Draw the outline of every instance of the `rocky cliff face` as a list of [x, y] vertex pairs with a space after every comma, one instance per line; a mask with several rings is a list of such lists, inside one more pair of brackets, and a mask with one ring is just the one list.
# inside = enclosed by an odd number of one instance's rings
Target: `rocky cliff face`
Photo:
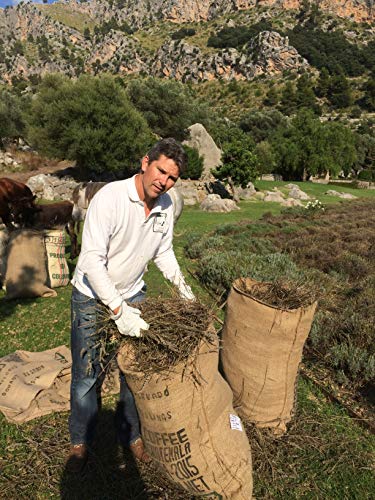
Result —
[[[95, 18], [108, 19], [115, 15], [121, 20], [125, 20], [135, 26], [139, 27], [162, 19], [176, 23], [197, 22], [210, 20], [221, 15], [254, 8], [267, 7], [274, 7], [287, 10], [292, 9], [299, 10], [304, 0], [151, 0], [124, 0], [120, 9], [116, 3], [111, 4], [104, 0], [92, 0], [81, 4], [76, 0], [67, 0], [73, 10], [86, 13]], [[319, 4], [321, 9], [339, 16], [351, 18], [357, 21], [368, 21], [374, 18], [373, 6], [375, 0], [320, 0]]]
[[[14, 8], [0, 9], [0, 80], [9, 83], [13, 77], [39, 75], [51, 72], [62, 72], [71, 76], [77, 76], [83, 71], [94, 73], [108, 71], [117, 74], [144, 73], [149, 75], [173, 78], [183, 81], [197, 82], [219, 78], [226, 80], [248, 80], [262, 74], [274, 75], [287, 70], [297, 70], [308, 65], [286, 38], [275, 32], [263, 32], [240, 49], [228, 49], [205, 53], [186, 39], [182, 41], [172, 41], [167, 35], [159, 51], [145, 50], [136, 33], [130, 36], [117, 29], [112, 29], [107, 32], [86, 37], [79, 31], [53, 19], [49, 14], [49, 6], [40, 6], [32, 4], [21, 4]], [[123, 0], [122, 8], [115, 7], [118, 3], [96, 0], [80, 3], [76, 0], [68, 0], [62, 5], [70, 14], [76, 12], [84, 16], [98, 27], [106, 20], [115, 20], [119, 24], [125, 22], [133, 28], [162, 19], [180, 23], [188, 21], [204, 21], [220, 15], [246, 9], [263, 7], [272, 9], [267, 12], [268, 18], [280, 12], [272, 8], [295, 9], [300, 8], [301, 0]], [[334, 10], [341, 15], [352, 16], [356, 19], [367, 19], [372, 13], [373, 0], [342, 0], [336, 1], [320, 0], [321, 8]]]
[[[302, 0], [152, 0], [124, 0], [120, 9], [115, 3], [111, 5], [105, 0], [94, 0], [81, 4], [74, 0], [69, 0], [72, 8], [96, 17], [109, 18], [116, 13], [120, 19], [130, 21], [134, 26], [139, 26], [162, 19], [178, 23], [206, 21], [222, 15], [243, 10], [264, 7], [275, 7], [283, 9], [300, 9], [302, 5]], [[374, 18], [373, 8], [374, 0], [320, 0], [319, 5], [322, 10], [344, 17], [349, 17], [357, 21], [368, 21]]]
[[275, 75], [289, 69], [296, 71], [309, 66], [306, 60], [300, 56], [296, 50], [288, 44], [288, 39], [275, 32], [265, 32], [261, 33], [256, 37], [240, 52], [235, 49], [227, 49], [210, 56], [204, 56], [199, 49], [184, 42], [169, 41], [162, 46], [157, 53], [151, 65], [151, 73], [155, 76], [171, 78], [183, 81], [190, 81], [196, 83], [200, 81], [209, 80], [220, 78], [226, 81], [235, 80], [249, 80], [262, 74]]

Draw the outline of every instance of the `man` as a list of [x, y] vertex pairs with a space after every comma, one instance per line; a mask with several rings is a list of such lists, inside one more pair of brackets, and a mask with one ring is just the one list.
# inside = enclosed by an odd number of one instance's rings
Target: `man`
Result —
[[[174, 254], [172, 245], [173, 229], [173, 206], [167, 191], [173, 186], [186, 166], [187, 158], [182, 146], [173, 139], [169, 138], [158, 142], [142, 160], [140, 173], [129, 179], [111, 183], [102, 188], [94, 197], [88, 209], [82, 236], [82, 249], [73, 278], [71, 348], [72, 354], [71, 413], [69, 424], [71, 443], [68, 465], [70, 470], [79, 471], [86, 463], [89, 445], [92, 441], [97, 413], [96, 383], [100, 370], [96, 345], [98, 340], [96, 310], [96, 301], [101, 301], [112, 311], [114, 320], [121, 334], [139, 337], [149, 326], [141, 317], [139, 310], [129, 305], [141, 301], [145, 295], [144, 273], [148, 262], [153, 259], [166, 278], [176, 285], [182, 297], [191, 301], [195, 297], [185, 281]], [[148, 462], [140, 434], [139, 420], [133, 397], [122, 374], [120, 383], [119, 426], [119, 437], [122, 444], [130, 448], [136, 458]]]

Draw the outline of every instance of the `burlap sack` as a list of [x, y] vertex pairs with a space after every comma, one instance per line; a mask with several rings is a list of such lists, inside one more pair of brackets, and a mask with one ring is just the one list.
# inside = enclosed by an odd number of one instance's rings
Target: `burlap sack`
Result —
[[202, 342], [195, 365], [197, 371], [201, 376], [199, 385], [194, 379], [192, 362], [185, 368], [182, 364], [175, 367], [172, 374], [167, 368], [164, 372], [148, 376], [132, 370], [132, 356], [125, 348], [121, 349], [118, 359], [120, 368], [125, 372], [127, 381], [134, 394], [142, 426], [142, 434], [147, 450], [159, 466], [173, 482], [177, 483], [190, 494], [212, 498], [239, 499], [250, 499], [252, 495], [252, 471], [250, 446], [244, 429], [232, 406], [232, 394], [230, 388], [218, 372], [218, 346], [208, 346]]
[[64, 230], [57, 230], [49, 230], [44, 232], [44, 240], [46, 249], [49, 281], [49, 285], [53, 288], [69, 285], [69, 270], [65, 255], [65, 234]]
[[[240, 280], [235, 280], [228, 299], [223, 334], [223, 347], [221, 351], [221, 359], [226, 378], [233, 391], [235, 403], [238, 407], [239, 414], [245, 419], [254, 423], [259, 427], [268, 427], [274, 429], [275, 434], [281, 434], [286, 431], [286, 424], [290, 421], [295, 399], [295, 389], [299, 363], [302, 357], [302, 350], [310, 329], [316, 307], [316, 302], [309, 307], [291, 310], [282, 310], [272, 307], [252, 298], [239, 288]], [[255, 281], [247, 279], [249, 287]]]
[[70, 351], [65, 345], [42, 352], [31, 352], [19, 350], [0, 359], [0, 409], [9, 421], [18, 423], [27, 421], [55, 411], [69, 410], [69, 397], [71, 361]]
[[44, 243], [44, 236], [42, 232], [26, 229], [21, 229], [11, 233], [8, 248], [5, 277], [6, 297], [8, 299], [40, 296], [45, 297], [52, 297], [57, 295], [56, 291], [50, 289], [47, 285], [48, 278], [46, 261], [47, 260]]

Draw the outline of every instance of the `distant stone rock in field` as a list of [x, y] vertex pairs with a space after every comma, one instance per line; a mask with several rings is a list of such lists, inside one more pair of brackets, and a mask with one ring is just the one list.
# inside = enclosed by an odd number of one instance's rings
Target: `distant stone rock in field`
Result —
[[357, 187], [360, 189], [369, 189], [370, 187], [370, 182], [366, 181], [357, 181]]
[[219, 195], [213, 194], [209, 194], [203, 201], [200, 206], [201, 209], [205, 211], [212, 212], [226, 213], [234, 210], [238, 210], [239, 208], [233, 200], [227, 199], [221, 199]]
[[254, 183], [249, 182], [246, 187], [247, 188], [236, 187], [235, 189], [238, 199], [243, 200], [247, 200], [252, 198], [256, 192], [255, 188], [253, 184]]
[[340, 192], [333, 190], [328, 190], [325, 194], [330, 196], [334, 196], [338, 197], [342, 199], [356, 199], [359, 198], [349, 193]]
[[358, 197], [349, 193], [340, 193], [340, 198], [345, 199], [351, 200], [353, 199], [357, 199]]
[[254, 194], [253, 198], [257, 200], [263, 201], [265, 197], [266, 196], [264, 192], [260, 191]]
[[280, 204], [284, 207], [291, 207], [304, 206], [302, 202], [299, 199], [289, 198], [285, 200]]
[[284, 200], [284, 198], [281, 192], [279, 191], [266, 191], [264, 199], [265, 202], [275, 202], [282, 203]]
[[299, 188], [298, 186], [291, 188], [289, 192], [289, 197], [298, 200], [310, 200], [310, 196]]
[[282, 181], [283, 179], [281, 175], [277, 174], [272, 174], [273, 173], [269, 174], [263, 174], [260, 176], [260, 180], [271, 181]]

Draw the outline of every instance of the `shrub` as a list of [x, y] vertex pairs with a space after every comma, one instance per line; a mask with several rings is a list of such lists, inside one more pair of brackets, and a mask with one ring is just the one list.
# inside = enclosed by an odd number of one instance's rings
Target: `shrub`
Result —
[[258, 281], [272, 282], [284, 279], [299, 281], [306, 278], [306, 273], [300, 271], [297, 267], [287, 255], [279, 253], [264, 254], [248, 253], [239, 249], [238, 250], [222, 251], [203, 255], [198, 265], [197, 274], [202, 283], [219, 295], [223, 295], [229, 292], [231, 286], [234, 280], [241, 277], [250, 277]]
[[198, 150], [194, 148], [184, 145], [183, 147], [187, 154], [188, 158], [188, 166], [184, 172], [181, 176], [182, 179], [189, 179], [196, 180], [200, 178], [202, 174], [204, 165], [204, 157], [200, 156]]
[[273, 29], [272, 24], [267, 21], [262, 20], [251, 26], [242, 26], [222, 28], [219, 32], [210, 36], [207, 43], [207, 47], [222, 48], [237, 48], [248, 42], [249, 40], [263, 31], [268, 31]]
[[364, 169], [359, 172], [358, 177], [359, 180], [368, 181], [370, 182], [374, 180], [375, 182], [375, 171], [368, 169]]
[[173, 33], [172, 32], [171, 38], [174, 40], [180, 40], [186, 37], [190, 37], [195, 35], [196, 34], [196, 30], [191, 28], [181, 28], [181, 29]]

